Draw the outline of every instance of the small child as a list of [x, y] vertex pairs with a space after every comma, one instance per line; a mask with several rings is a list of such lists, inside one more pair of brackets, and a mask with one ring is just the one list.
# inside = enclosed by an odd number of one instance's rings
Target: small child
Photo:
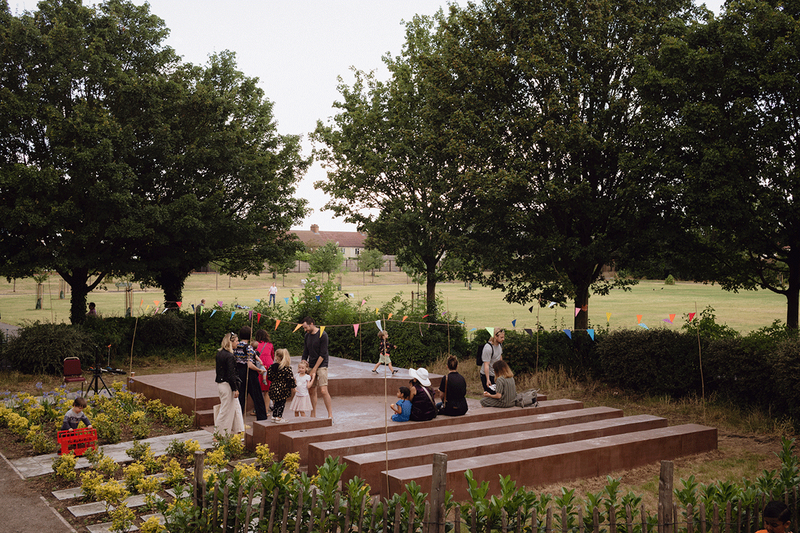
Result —
[[64, 416], [63, 422], [61, 427], [61, 431], [68, 430], [73, 430], [77, 429], [80, 422], [83, 422], [87, 428], [92, 428], [91, 424], [88, 418], [83, 412], [87, 405], [86, 399], [82, 397], [78, 397], [73, 401], [73, 406]]
[[392, 421], [403, 422], [409, 421], [412, 405], [410, 399], [411, 394], [409, 387], [401, 386], [398, 390], [397, 396], [399, 399], [396, 403], [390, 406], [394, 413], [392, 416]]
[[395, 345], [388, 344], [388, 333], [386, 330], [382, 330], [377, 334], [380, 342], [380, 354], [378, 363], [375, 366], [371, 372], [376, 373], [381, 364], [386, 364], [389, 368], [392, 374], [399, 372], [397, 370], [393, 369], [390, 356], [390, 348], [397, 349]]
[[270, 389], [270, 397], [273, 402], [273, 421], [276, 423], [286, 423], [289, 421], [283, 418], [283, 413], [287, 399], [291, 396], [292, 392], [296, 387], [295, 379], [292, 372], [290, 355], [287, 349], [282, 348], [275, 351], [275, 361], [269, 368], [267, 372], [268, 378], [271, 382]]
[[791, 530], [791, 522], [790, 524], [791, 513], [787, 505], [780, 501], [770, 501], [763, 509], [764, 528], [756, 533], [785, 533]]
[[295, 417], [299, 416], [304, 417], [306, 411], [310, 411], [312, 408], [308, 389], [314, 379], [308, 374], [309, 366], [307, 361], [303, 360], [298, 365], [298, 373], [295, 375], [296, 389], [295, 395], [291, 402], [290, 409], [295, 412]]

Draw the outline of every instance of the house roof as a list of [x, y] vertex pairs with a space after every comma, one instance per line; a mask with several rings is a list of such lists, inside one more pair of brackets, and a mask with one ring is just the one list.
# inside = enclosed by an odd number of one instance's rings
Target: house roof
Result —
[[335, 231], [319, 231], [317, 225], [312, 225], [312, 230], [291, 230], [303, 243], [310, 247], [317, 247], [331, 241], [337, 243], [339, 247], [348, 248], [363, 248], [367, 235], [359, 232]]

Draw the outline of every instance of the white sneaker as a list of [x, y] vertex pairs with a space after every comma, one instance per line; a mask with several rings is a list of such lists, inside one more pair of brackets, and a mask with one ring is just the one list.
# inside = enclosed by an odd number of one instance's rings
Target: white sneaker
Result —
[[283, 418], [277, 418], [276, 420], [275, 418], [275, 423], [283, 424], [288, 422], [289, 421]]

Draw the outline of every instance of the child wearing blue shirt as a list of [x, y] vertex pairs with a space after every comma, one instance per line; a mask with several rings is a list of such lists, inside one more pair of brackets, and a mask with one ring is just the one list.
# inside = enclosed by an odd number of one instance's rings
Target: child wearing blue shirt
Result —
[[396, 403], [390, 406], [394, 413], [392, 416], [392, 421], [403, 422], [409, 421], [412, 405], [410, 399], [410, 389], [404, 386], [400, 386], [397, 395], [399, 399]]

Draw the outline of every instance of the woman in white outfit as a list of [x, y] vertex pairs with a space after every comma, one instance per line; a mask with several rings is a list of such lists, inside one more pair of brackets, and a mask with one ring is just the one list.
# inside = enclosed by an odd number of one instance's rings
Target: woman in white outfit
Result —
[[244, 431], [244, 423], [240, 405], [238, 401], [240, 380], [236, 368], [233, 352], [236, 345], [237, 336], [233, 333], [227, 333], [223, 338], [220, 349], [216, 357], [216, 381], [221, 403], [214, 409], [214, 423], [216, 432], [233, 434]]

